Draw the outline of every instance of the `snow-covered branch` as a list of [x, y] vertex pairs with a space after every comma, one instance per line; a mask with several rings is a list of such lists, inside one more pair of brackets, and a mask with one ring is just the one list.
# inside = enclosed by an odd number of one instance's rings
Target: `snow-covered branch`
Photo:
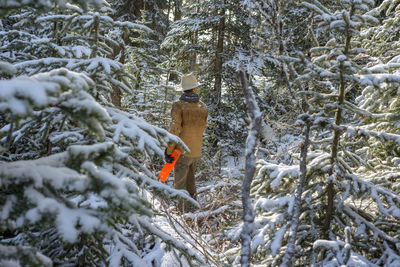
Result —
[[242, 251], [241, 260], [241, 266], [249, 266], [251, 258], [251, 240], [253, 232], [254, 212], [250, 195], [250, 188], [253, 178], [255, 170], [255, 152], [261, 128], [261, 124], [262, 114], [259, 109], [252, 91], [249, 87], [246, 75], [244, 71], [240, 71], [240, 77], [249, 115], [251, 119], [251, 123], [246, 143], [246, 150], [245, 154], [246, 160], [245, 166], [246, 170], [242, 188], [243, 222], [244, 220], [241, 236]]

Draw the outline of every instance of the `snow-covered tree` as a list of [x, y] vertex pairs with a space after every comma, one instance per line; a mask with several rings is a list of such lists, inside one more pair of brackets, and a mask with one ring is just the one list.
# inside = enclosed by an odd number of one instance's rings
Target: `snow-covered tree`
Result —
[[[175, 98], [174, 85], [169, 78], [171, 73], [174, 73], [166, 63], [166, 56], [160, 48], [160, 43], [164, 38], [170, 23], [168, 19], [172, 8], [172, 2], [148, 0], [144, 1], [127, 1], [121, 0], [117, 1], [110, 1], [115, 12], [112, 17], [125, 21], [135, 22], [141, 25], [146, 25], [152, 31], [142, 31], [127, 35], [123, 35], [124, 42], [130, 46], [124, 48], [127, 57], [126, 61], [128, 70], [137, 81], [133, 87], [133, 93], [124, 99], [124, 106], [140, 112], [140, 115], [144, 117], [156, 125], [165, 127], [167, 125], [166, 118], [169, 114], [168, 110], [171, 106], [167, 103], [172, 103]], [[164, 13], [167, 8], [167, 14]]]
[[161, 42], [165, 36], [169, 26], [169, 15], [173, 7], [172, 0], [168, 1], [158, 0], [138, 0], [134, 1], [124, 0], [112, 0], [108, 2], [110, 2], [115, 12], [113, 17], [119, 20], [124, 21], [137, 21], [143, 19], [144, 16], [147, 25], [153, 30], [153, 34], [152, 39], [157, 42]]
[[[361, 47], [364, 36], [361, 31], [378, 24], [372, 1], [355, 1], [349, 0], [333, 5], [324, 5], [317, 1], [303, 2], [304, 6], [314, 13], [313, 21], [314, 26], [310, 34], [315, 45], [310, 49], [311, 59], [303, 55], [296, 61], [306, 67], [297, 79], [308, 89], [299, 93], [307, 98], [309, 105], [308, 113], [300, 116], [297, 122], [299, 126], [310, 127], [310, 141], [307, 156], [307, 170], [303, 184], [298, 183], [301, 172], [299, 167], [300, 159], [298, 153], [292, 153], [293, 164], [285, 164], [274, 161], [259, 160], [257, 174], [252, 186], [252, 192], [256, 205], [255, 232], [252, 242], [255, 263], [273, 266], [281, 264], [285, 266], [308, 264], [339, 266], [344, 264], [348, 266], [366, 266], [395, 265], [399, 263], [400, 256], [398, 252], [400, 244], [397, 220], [400, 215], [400, 197], [398, 193], [396, 179], [400, 170], [393, 160], [386, 161], [376, 153], [370, 153], [370, 147], [381, 152], [386, 152], [385, 143], [397, 148], [399, 135], [385, 131], [388, 129], [369, 128], [380, 124], [389, 125], [386, 107], [390, 111], [386, 96], [379, 97], [379, 92], [398, 82], [398, 76], [385, 73], [375, 65], [367, 50]], [[363, 93], [355, 102], [353, 91]], [[234, 240], [237, 236], [234, 228], [229, 233]], [[304, 147], [307, 142], [301, 142], [299, 146]], [[399, 97], [392, 94], [393, 101]], [[295, 220], [291, 217], [299, 215]], [[301, 199], [297, 202], [295, 196]], [[299, 189], [301, 194], [296, 196]]]
[[[396, 1], [383, 1], [376, 9], [377, 14], [380, 14], [381, 23], [364, 31], [363, 45], [368, 49], [369, 54], [373, 56], [371, 62], [368, 66], [369, 75], [365, 78], [374, 78], [362, 92], [362, 94], [356, 99], [359, 106], [368, 111], [368, 113], [359, 115], [364, 128], [375, 131], [395, 134], [399, 134], [399, 93], [398, 95], [400, 54], [398, 50], [399, 43], [396, 31], [400, 28], [398, 8]], [[374, 143], [376, 145], [370, 146], [370, 154], [376, 156], [380, 159], [396, 165], [397, 159], [400, 155], [400, 151], [398, 145], [392, 142]]]
[[171, 56], [169, 62], [171, 67], [181, 72], [194, 72], [202, 84], [198, 92], [209, 107], [210, 113], [206, 138], [207, 147], [213, 148], [212, 155], [223, 146], [230, 153], [238, 155], [240, 150], [237, 144], [243, 144], [246, 134], [245, 128], [246, 108], [242, 99], [243, 95], [237, 70], [238, 60], [237, 54], [242, 50], [248, 51], [250, 44], [248, 18], [247, 12], [242, 7], [240, 1], [221, 0], [217, 1], [204, 1], [192, 0], [183, 2], [183, 9], [182, 18], [173, 22], [167, 36], [164, 41], [162, 47]]
[[268, 112], [272, 118], [277, 119], [293, 121], [299, 113], [302, 108], [301, 103], [296, 97], [296, 92], [302, 90], [302, 86], [294, 81], [298, 76], [298, 72], [302, 69], [300, 65], [295, 65], [291, 57], [295, 56], [299, 52], [304, 52], [309, 49], [310, 43], [309, 39], [304, 37], [310, 15], [309, 11], [301, 5], [301, 1], [294, 0], [288, 1], [282, 1], [251, 0], [247, 1], [243, 1], [243, 6], [250, 14], [249, 19], [251, 22], [250, 34], [252, 43], [251, 49], [238, 55], [247, 60], [246, 67], [250, 73], [255, 73], [254, 83], [259, 93], [260, 103], [260, 107]]
[[[128, 51], [130, 57], [128, 66], [130, 71], [134, 76], [137, 82], [132, 95], [127, 100], [132, 103], [131, 107], [141, 112], [141, 115], [158, 125], [166, 125], [166, 118], [169, 114], [167, 107], [169, 108], [177, 93], [174, 84], [169, 81], [169, 75], [171, 72], [166, 63], [166, 57], [160, 49], [158, 44], [153, 40], [148, 32], [144, 32], [135, 37], [131, 37], [130, 40], [134, 45]], [[140, 22], [145, 23], [145, 16]], [[165, 120], [160, 120], [162, 118]]]
[[[1, 231], [12, 231], [15, 237], [1, 241], [14, 246], [32, 246], [52, 259], [54, 263], [69, 263], [80, 266], [89, 264], [96, 265], [109, 261], [112, 266], [120, 266], [124, 260], [133, 264], [152, 265], [143, 258], [141, 251], [147, 243], [142, 241], [145, 236], [149, 242], [157, 237], [174, 246], [178, 244], [181, 250], [186, 250], [184, 246], [153, 226], [151, 221], [140, 215], [148, 216], [152, 214], [151, 207], [147, 199], [141, 193], [143, 187], [155, 190], [160, 194], [175, 195], [174, 190], [153, 180], [154, 176], [132, 156], [132, 146], [117, 146], [112, 141], [87, 146], [79, 145], [69, 146], [66, 151], [34, 160], [9, 162], [0, 164], [2, 197], [2, 226]], [[59, 96], [73, 88], [78, 91], [86, 91], [95, 84], [84, 75], [70, 72], [64, 68], [47, 73], [38, 74], [28, 78], [20, 77], [6, 81], [0, 81], [5, 98], [1, 98], [2, 110], [16, 116], [27, 117], [34, 107], [37, 110], [50, 105], [57, 105], [64, 102], [75, 102], [75, 108], [79, 108], [77, 99], [66, 100]], [[110, 128], [115, 128], [114, 142], [118, 144], [121, 138], [142, 143], [136, 150], [154, 150], [161, 153], [157, 139], [157, 135], [168, 138], [169, 134], [164, 130], [155, 128], [145, 122], [114, 109], [105, 110], [89, 96], [83, 103], [94, 114], [100, 114], [101, 121], [110, 123], [112, 119], [119, 122]], [[131, 232], [127, 238], [124, 234], [128, 225]], [[144, 173], [139, 175], [137, 168]]]
[[87, 5], [75, 6], [72, 2], [28, 1], [5, 1], [4, 6], [8, 12], [5, 18], [13, 23], [1, 31], [0, 96], [0, 142], [1, 146], [0, 177], [0, 220], [1, 264], [36, 264], [40, 265], [69, 264], [76, 266], [96, 266], [104, 264], [112, 266], [139, 265], [148, 266], [159, 265], [165, 250], [173, 249], [178, 258], [182, 253], [188, 260], [203, 261], [193, 250], [160, 229], [152, 220], [153, 213], [150, 197], [169, 199], [180, 197], [197, 204], [187, 195], [160, 183], [146, 165], [145, 158], [163, 155], [163, 146], [170, 142], [178, 143], [185, 149], [183, 142], [165, 130], [151, 125], [132, 114], [127, 113], [113, 106], [110, 100], [110, 94], [114, 88], [130, 93], [133, 78], [118, 59], [112, 57], [112, 45], [118, 45], [109, 34], [117, 28], [122, 30], [148, 31], [147, 27], [132, 23], [115, 21], [106, 14], [111, 10], [106, 5], [96, 11], [82, 8]]

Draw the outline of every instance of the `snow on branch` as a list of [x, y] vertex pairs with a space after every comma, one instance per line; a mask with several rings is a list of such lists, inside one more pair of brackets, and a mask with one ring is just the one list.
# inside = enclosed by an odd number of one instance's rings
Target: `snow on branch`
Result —
[[[11, 64], [3, 61], [0, 61], [0, 75], [3, 74], [9, 75], [10, 76], [14, 76], [17, 72], [16, 68]], [[0, 34], [1, 36], [1, 31]]]
[[254, 229], [254, 212], [250, 195], [250, 189], [256, 167], [255, 164], [255, 151], [260, 133], [261, 129], [261, 123], [262, 115], [257, 104], [253, 91], [249, 86], [245, 72], [242, 70], [239, 72], [241, 81], [247, 107], [248, 114], [251, 119], [251, 123], [248, 135], [246, 141], [246, 149], [245, 153], [246, 157], [245, 170], [246, 168], [242, 189], [243, 220], [244, 221], [241, 236], [242, 251], [241, 256], [241, 262], [242, 266], [249, 266], [251, 259], [251, 240]]
[[121, 266], [122, 262], [125, 259], [134, 266], [150, 267], [151, 266], [145, 262], [139, 255], [141, 254], [135, 244], [131, 239], [126, 237], [119, 231], [113, 231], [113, 236], [112, 240], [114, 244], [114, 252], [110, 255], [108, 259], [110, 267], [117, 267]]
[[103, 140], [105, 136], [104, 129], [105, 125], [111, 124], [111, 119], [105, 108], [101, 105], [88, 93], [82, 90], [73, 89], [61, 95], [57, 101], [57, 106], [63, 110], [64, 112], [68, 113], [71, 118], [82, 123], [87, 126], [89, 130], [96, 134], [99, 138]]
[[[190, 248], [185, 244], [179, 241], [168, 234], [162, 230], [158, 228], [153, 225], [148, 221], [141, 217], [136, 217], [137, 221], [139, 222], [141, 226], [148, 230], [150, 232], [157, 236], [164, 242], [168, 244], [173, 247], [177, 248], [181, 251], [183, 251], [186, 255], [195, 260], [199, 263], [201, 264], [205, 264], [204, 259], [197, 254], [196, 251]], [[196, 247], [196, 244], [188, 240], [185, 241], [190, 242], [192, 246]]]
[[41, 253], [37, 251], [33, 248], [25, 246], [17, 246], [1, 245], [0, 243], [0, 253], [1, 257], [0, 262], [0, 266], [9, 266], [9, 267], [13, 266], [17, 267], [22, 265], [18, 264], [20, 263], [24, 264], [21, 266], [34, 266], [32, 265], [38, 266], [49, 267], [53, 266], [51, 259]]
[[359, 75], [360, 81], [361, 84], [365, 86], [366, 85], [380, 86], [383, 83], [392, 83], [399, 84], [400, 82], [400, 75], [396, 74], [382, 73], [379, 74], [375, 73], [373, 74], [369, 74]]
[[309, 1], [314, 3], [304, 2], [300, 3], [305, 7], [313, 11], [318, 14], [322, 15], [327, 14], [327, 15], [331, 15], [330, 11], [322, 5], [317, 1]]
[[339, 240], [335, 241], [329, 240], [317, 240], [313, 243], [313, 247], [314, 249], [323, 248], [333, 250], [337, 252], [339, 251], [340, 247], [342, 247], [346, 244], [343, 241]]
[[269, 211], [274, 209], [275, 208], [279, 208], [279, 209], [285, 206], [289, 207], [288, 208], [288, 214], [292, 214], [293, 207], [294, 201], [294, 197], [284, 196], [283, 197], [279, 197], [275, 199], [259, 198], [256, 203], [255, 206], [260, 208], [264, 210], [265, 211]]
[[119, 142], [121, 137], [125, 138], [136, 145], [136, 149], [142, 151], [146, 151], [151, 154], [155, 153], [161, 156], [165, 155], [161, 147], [168, 143], [176, 143], [186, 151], [190, 151], [179, 137], [171, 134], [164, 129], [151, 125], [142, 119], [135, 116], [114, 108], [106, 108], [114, 123], [111, 127], [113, 134], [113, 142]]
[[[396, 206], [396, 202], [399, 207], [400, 205], [400, 196], [394, 192], [393, 192], [386, 188], [378, 186], [370, 182], [364, 180], [360, 178], [354, 174], [343, 174], [345, 178], [350, 179], [353, 183], [353, 187], [356, 192], [363, 192], [368, 191], [371, 198], [376, 202], [379, 209], [382, 214], [389, 217], [392, 216], [395, 218], [400, 219], [400, 208]], [[389, 207], [385, 207], [380, 196], [384, 197], [385, 202], [389, 203]]]
[[400, 241], [400, 240], [394, 237], [388, 235], [373, 224], [365, 219], [352, 209], [351, 205], [347, 204], [346, 203], [343, 207], [343, 211], [350, 217], [352, 218], [360, 224], [361, 223], [363, 224], [371, 230], [374, 234], [374, 236], [379, 237], [393, 244], [399, 243]]
[[[142, 166], [139, 162], [132, 158], [127, 161], [129, 163], [130, 168], [122, 165], [117, 164], [116, 167], [118, 168], [122, 175], [130, 178], [136, 181], [137, 185], [148, 190], [152, 190], [161, 196], [165, 196], [172, 199], [176, 198], [180, 198], [185, 200], [190, 203], [196, 207], [200, 208], [198, 203], [192, 198], [190, 196], [186, 190], [179, 190], [175, 189], [170, 186], [160, 182], [156, 177]], [[145, 173], [138, 174], [136, 168]]]
[[1, 0], [0, 5], [2, 8], [0, 12], [0, 16], [5, 14], [8, 10], [24, 8], [25, 7], [41, 8], [54, 8], [54, 4], [55, 4], [62, 8], [66, 7], [70, 8], [69, 3], [77, 4], [86, 10], [90, 6], [94, 7], [99, 8], [103, 5], [103, 0]]
[[72, 146], [65, 152], [35, 160], [6, 163], [0, 164], [0, 185], [15, 194], [6, 194], [0, 197], [0, 202], [4, 203], [0, 219], [0, 225], [6, 225], [12, 229], [23, 227], [45, 219], [49, 220], [56, 227], [58, 234], [64, 241], [72, 243], [77, 242], [80, 233], [92, 234], [96, 231], [107, 233], [110, 227], [110, 223], [118, 217], [127, 219], [128, 211], [149, 216], [151, 213], [145, 202], [138, 195], [138, 187], [130, 179], [117, 177], [112, 172], [112, 163], [127, 156], [111, 143], [101, 143], [96, 145], [86, 146]]
[[313, 248], [315, 251], [319, 250], [328, 252], [323, 260], [323, 264], [327, 266], [363, 266], [367, 267], [378, 266], [373, 263], [363, 256], [359, 254], [352, 250], [352, 244], [353, 244], [351, 236], [351, 229], [348, 225], [345, 229], [345, 241], [339, 240], [331, 240], [317, 239], [313, 244]]
[[70, 71], [62, 68], [45, 73], [41, 73], [30, 77], [19, 77], [8, 80], [0, 80], [0, 88], [3, 88], [0, 92], [0, 111], [4, 113], [9, 112], [16, 116], [26, 116], [31, 113], [33, 109], [42, 107], [56, 103], [56, 98], [60, 93], [69, 89], [74, 88], [77, 90], [88, 90], [95, 83], [86, 76], [82, 74]]
[[265, 160], [263, 160], [256, 161], [260, 168], [256, 177], [256, 179], [261, 179], [259, 178], [266, 176], [264, 175], [268, 175], [268, 182], [273, 190], [276, 188], [280, 185], [283, 178], [286, 177], [294, 178], [298, 177], [300, 173], [298, 165], [291, 166], [274, 164], [274, 163], [263, 161]]
[[387, 266], [394, 266], [399, 265], [400, 267], [400, 256], [396, 253], [399, 253], [394, 251], [388, 246], [387, 242], [384, 242], [385, 251], [381, 258], [381, 260], [383, 260]]
[[346, 128], [346, 132], [350, 135], [360, 136], [369, 137], [374, 137], [381, 140], [382, 141], [388, 141], [395, 142], [396, 144], [400, 146], [400, 135], [396, 134], [393, 134], [385, 132], [380, 132], [366, 129], [362, 127], [353, 127], [349, 126], [347, 127]]

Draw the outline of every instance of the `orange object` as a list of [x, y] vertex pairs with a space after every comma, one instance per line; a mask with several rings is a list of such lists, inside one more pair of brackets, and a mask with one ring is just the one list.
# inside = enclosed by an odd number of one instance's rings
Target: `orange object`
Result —
[[179, 149], [175, 149], [170, 156], [174, 158], [174, 159], [172, 163], [165, 163], [165, 164], [161, 171], [159, 175], [159, 179], [163, 182], [165, 182], [170, 173], [174, 167], [181, 154], [181, 152]]

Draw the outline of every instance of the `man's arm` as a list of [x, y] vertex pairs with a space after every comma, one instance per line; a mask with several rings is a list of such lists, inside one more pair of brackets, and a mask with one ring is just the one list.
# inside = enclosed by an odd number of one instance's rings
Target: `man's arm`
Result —
[[[182, 131], [182, 111], [179, 107], [177, 103], [175, 103], [172, 105], [171, 114], [171, 119], [170, 128], [169, 132], [175, 135], [179, 136], [179, 135]], [[174, 149], [176, 148], [176, 144], [169, 144], [167, 148], [167, 154], [170, 155], [171, 155]]]

